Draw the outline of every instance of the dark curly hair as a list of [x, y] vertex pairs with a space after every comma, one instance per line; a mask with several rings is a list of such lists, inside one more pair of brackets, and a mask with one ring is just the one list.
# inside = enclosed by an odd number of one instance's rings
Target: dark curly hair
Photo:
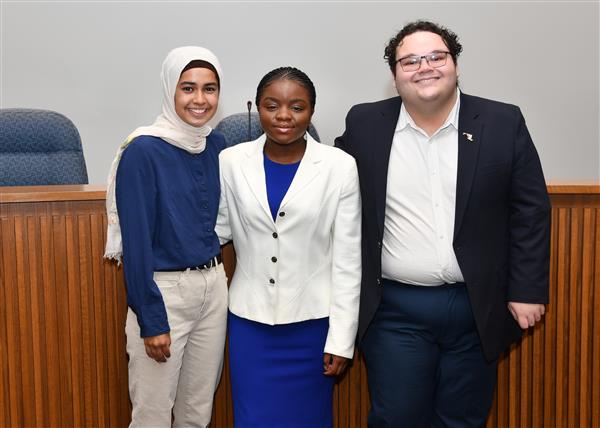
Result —
[[396, 35], [389, 40], [384, 52], [384, 58], [387, 62], [393, 74], [395, 75], [396, 65], [396, 49], [401, 43], [405, 37], [412, 34], [420, 31], [429, 32], [439, 35], [446, 45], [455, 64], [457, 64], [457, 59], [462, 51], [462, 47], [456, 34], [447, 28], [432, 22], [423, 20], [418, 20], [405, 25]]
[[280, 67], [271, 71], [264, 76], [259, 83], [257, 89], [255, 101], [257, 108], [260, 104], [260, 100], [266, 87], [278, 80], [282, 80], [286, 79], [295, 81], [306, 89], [309, 94], [309, 100], [311, 108], [314, 111], [316, 100], [316, 91], [313, 83], [307, 75], [302, 71], [294, 67], [287, 66], [285, 67]]

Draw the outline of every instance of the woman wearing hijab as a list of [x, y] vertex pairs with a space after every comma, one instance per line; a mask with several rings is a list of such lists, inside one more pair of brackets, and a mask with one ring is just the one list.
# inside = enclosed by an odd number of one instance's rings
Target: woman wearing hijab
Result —
[[361, 208], [356, 164], [353, 158], [336, 148], [316, 142], [307, 132], [314, 110], [316, 97], [314, 85], [305, 73], [293, 67], [281, 67], [266, 74], [258, 85], [256, 102], [264, 134], [256, 140], [231, 147], [221, 152], [221, 200], [216, 230], [222, 242], [232, 240], [236, 251], [236, 266], [229, 293], [229, 356], [235, 427], [240, 428], [330, 428], [332, 424], [332, 396], [335, 377], [342, 373], [353, 354], [358, 321], [361, 270], [360, 231]]
[[162, 112], [152, 125], [136, 129], [119, 149], [111, 170], [107, 195], [108, 227], [106, 258], [123, 259], [129, 309], [126, 323], [127, 349], [129, 356], [129, 387], [132, 406], [132, 427], [182, 427], [206, 427], [210, 422], [214, 392], [221, 373], [227, 314], [227, 290], [225, 273], [220, 260], [220, 244], [214, 231], [219, 201], [219, 178], [218, 155], [226, 145], [223, 136], [206, 125], [217, 110], [222, 73], [219, 62], [213, 53], [201, 47], [180, 47], [171, 51], [162, 64]]

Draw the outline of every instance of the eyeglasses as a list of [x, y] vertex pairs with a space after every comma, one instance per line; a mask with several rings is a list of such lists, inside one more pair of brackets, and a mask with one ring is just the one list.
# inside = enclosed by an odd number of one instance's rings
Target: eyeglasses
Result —
[[411, 55], [403, 57], [397, 60], [396, 63], [399, 63], [403, 71], [407, 72], [416, 71], [420, 69], [423, 57], [427, 62], [430, 67], [434, 68], [438, 68], [443, 66], [447, 63], [447, 58], [450, 52], [446, 51], [436, 51], [430, 53], [426, 55], [418, 56], [420, 55]]

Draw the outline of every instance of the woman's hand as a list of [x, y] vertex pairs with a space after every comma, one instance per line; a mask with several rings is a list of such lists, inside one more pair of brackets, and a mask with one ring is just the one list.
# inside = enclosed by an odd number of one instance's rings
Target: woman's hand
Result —
[[324, 375], [329, 376], [338, 376], [342, 374], [346, 368], [348, 364], [348, 359], [343, 357], [327, 353], [325, 353], [323, 359]]
[[170, 355], [170, 346], [171, 344], [170, 333], [165, 333], [163, 334], [144, 338], [144, 343], [146, 352], [149, 357], [160, 363], [162, 362], [166, 362]]

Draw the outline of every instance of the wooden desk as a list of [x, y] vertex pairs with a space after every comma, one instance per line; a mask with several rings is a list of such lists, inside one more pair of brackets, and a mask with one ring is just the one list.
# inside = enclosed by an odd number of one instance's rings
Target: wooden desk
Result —
[[[130, 417], [124, 330], [126, 303], [122, 269], [102, 259], [105, 237], [104, 187], [95, 186], [32, 186], [28, 187], [0, 187], [0, 426], [15, 427], [127, 426]], [[549, 184], [553, 208], [550, 304], [544, 322], [525, 335], [520, 346], [515, 346], [500, 360], [496, 396], [487, 427], [587, 427], [600, 425], [600, 184]], [[357, 355], [352, 367], [336, 387], [334, 396], [335, 426], [340, 428], [365, 427], [368, 408], [366, 373], [361, 357]], [[227, 366], [216, 396], [213, 427], [231, 427], [232, 417]], [[224, 252], [225, 264], [230, 277], [234, 264], [233, 250], [229, 246]]]

